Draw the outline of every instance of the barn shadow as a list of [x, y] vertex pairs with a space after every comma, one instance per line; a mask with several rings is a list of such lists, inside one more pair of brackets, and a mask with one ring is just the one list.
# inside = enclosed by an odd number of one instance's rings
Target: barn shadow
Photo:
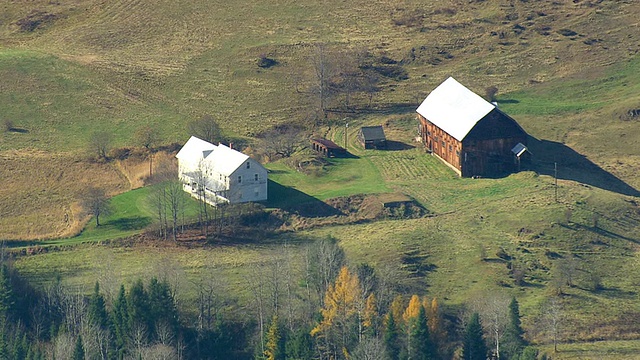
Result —
[[392, 151], [396, 151], [407, 150], [415, 148], [415, 146], [398, 141], [388, 140], [386, 141], [387, 147], [386, 145], [386, 150]]
[[585, 156], [577, 152], [571, 148], [561, 143], [548, 140], [540, 140], [533, 137], [529, 137], [528, 142], [528, 146], [532, 154], [532, 160], [530, 166], [531, 170], [535, 171], [541, 174], [548, 175], [553, 177], [555, 173], [555, 164], [557, 164], [557, 173], [558, 179], [569, 180], [625, 195], [639, 197], [640, 192], [620, 179], [600, 167], [592, 162]]
[[309, 218], [322, 217], [337, 215], [342, 215], [342, 212], [320, 200], [292, 187], [284, 186], [269, 179], [268, 184], [268, 196], [267, 207], [277, 208]]

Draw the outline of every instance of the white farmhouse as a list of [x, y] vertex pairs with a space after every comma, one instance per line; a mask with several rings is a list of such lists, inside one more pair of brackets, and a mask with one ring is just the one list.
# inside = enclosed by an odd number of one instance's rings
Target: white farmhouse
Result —
[[259, 163], [247, 155], [232, 149], [222, 144], [216, 145], [192, 136], [185, 144], [176, 156], [179, 167], [179, 178], [183, 183], [184, 190], [197, 198], [201, 197], [212, 206], [223, 202], [232, 203], [250, 202], [267, 200], [267, 170]]

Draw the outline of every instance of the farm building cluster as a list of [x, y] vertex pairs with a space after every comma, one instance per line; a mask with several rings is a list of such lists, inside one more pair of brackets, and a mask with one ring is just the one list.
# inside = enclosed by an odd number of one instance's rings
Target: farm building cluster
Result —
[[[420, 138], [428, 152], [439, 158], [462, 177], [478, 177], [493, 176], [519, 170], [522, 162], [528, 160], [527, 135], [517, 122], [499, 109], [496, 104], [487, 101], [450, 77], [431, 92], [416, 110], [418, 114]], [[267, 170], [259, 163], [247, 155], [221, 144], [216, 145], [192, 136], [177, 154], [179, 169], [179, 178], [183, 182], [185, 191], [213, 205], [224, 203], [237, 203], [267, 200]], [[363, 149], [384, 149], [388, 146], [383, 126], [363, 126], [358, 131], [357, 138]], [[311, 149], [327, 157], [344, 156], [349, 152], [329, 139], [312, 138]]]

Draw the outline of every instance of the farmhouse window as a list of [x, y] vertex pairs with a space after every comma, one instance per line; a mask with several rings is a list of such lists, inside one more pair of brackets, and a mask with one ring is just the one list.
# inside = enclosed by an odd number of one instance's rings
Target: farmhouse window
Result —
[[255, 174], [254, 175], [254, 181], [258, 181], [259, 179], [259, 177], [257, 173]]
[[446, 152], [446, 144], [444, 140], [443, 139], [441, 143], [443, 148]]
[[453, 151], [452, 146], [453, 145], [449, 145], [449, 151], [452, 152]]
[[246, 164], [246, 168], [249, 169], [250, 169], [250, 162], [247, 162]]
[[458, 150], [456, 150], [456, 156], [459, 157], [460, 157], [460, 151]]
[[241, 183], [242, 181], [242, 176], [238, 176], [238, 183]]

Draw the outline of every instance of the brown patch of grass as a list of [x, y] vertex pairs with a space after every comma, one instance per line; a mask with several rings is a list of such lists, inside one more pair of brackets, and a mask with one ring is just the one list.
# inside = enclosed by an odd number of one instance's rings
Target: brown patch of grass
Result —
[[105, 188], [112, 195], [128, 190], [130, 186], [113, 165], [107, 164], [90, 163], [70, 154], [55, 154], [31, 150], [9, 151], [0, 153], [0, 176], [3, 180], [3, 185], [0, 189], [0, 239], [37, 239], [61, 237], [77, 234], [82, 228], [86, 220], [78, 203], [84, 190], [91, 185]]

